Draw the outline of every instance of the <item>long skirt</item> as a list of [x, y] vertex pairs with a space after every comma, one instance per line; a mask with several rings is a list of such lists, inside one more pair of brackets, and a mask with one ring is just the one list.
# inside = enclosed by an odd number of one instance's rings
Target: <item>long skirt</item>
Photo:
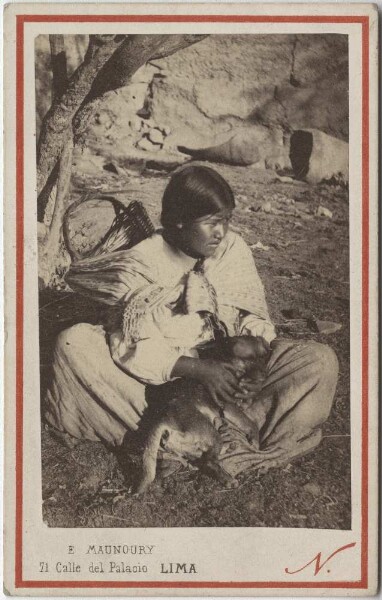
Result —
[[[261, 392], [251, 407], [245, 412], [256, 421], [260, 429], [260, 450], [248, 443], [244, 434], [227, 421], [217, 419], [215, 425], [222, 437], [223, 445], [220, 460], [222, 467], [232, 475], [252, 469], [266, 469], [284, 465], [294, 458], [309, 452], [319, 444], [322, 436], [321, 426], [329, 416], [334, 397], [338, 375], [338, 361], [332, 349], [325, 345], [312, 341], [297, 341], [281, 339], [272, 343], [272, 352], [267, 368], [267, 375]], [[58, 336], [53, 358], [53, 370], [45, 401], [45, 417], [49, 424], [64, 435], [71, 438], [101, 441], [113, 446], [121, 445], [127, 432], [137, 430], [142, 416], [147, 407], [144, 385], [128, 375], [115, 365], [111, 357], [105, 332], [101, 326], [82, 323], [65, 330]]]

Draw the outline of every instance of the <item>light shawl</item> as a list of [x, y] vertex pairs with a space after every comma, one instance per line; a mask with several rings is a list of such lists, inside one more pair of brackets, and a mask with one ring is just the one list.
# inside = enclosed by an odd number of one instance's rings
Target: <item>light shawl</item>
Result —
[[219, 307], [224, 305], [233, 307], [252, 314], [260, 319], [269, 321], [269, 315], [265, 297], [263, 285], [257, 271], [251, 251], [242, 238], [230, 230], [214, 255], [204, 261], [203, 272], [215, 291]]
[[[120, 304], [124, 305], [124, 333], [133, 340], [139, 335], [139, 321], [141, 316], [161, 305], [165, 305], [174, 298], [174, 289], [160, 284], [160, 265], [155, 269], [149, 260], [145, 260], [144, 251], [145, 240], [130, 250], [119, 251], [97, 257], [83, 259], [72, 264], [66, 279], [71, 288], [100, 302], [112, 305]], [[269, 316], [262, 283], [257, 272], [251, 251], [239, 235], [229, 231], [213, 256], [204, 260], [199, 270], [206, 278], [214, 295], [214, 303], [218, 313], [219, 307], [230, 306], [249, 313], [262, 320], [269, 320]], [[177, 285], [180, 298], [187, 286], [185, 281], [182, 286]]]
[[[120, 324], [125, 340], [132, 342], [137, 341], [140, 336], [140, 322], [146, 313], [174, 299], [174, 288], [162, 286], [154, 280], [155, 272], [138, 247], [132, 249], [119, 251], [83, 259], [72, 264], [65, 279], [72, 289], [97, 301], [111, 305], [119, 305], [122, 310], [122, 320]], [[183, 290], [179, 288], [179, 293]]]

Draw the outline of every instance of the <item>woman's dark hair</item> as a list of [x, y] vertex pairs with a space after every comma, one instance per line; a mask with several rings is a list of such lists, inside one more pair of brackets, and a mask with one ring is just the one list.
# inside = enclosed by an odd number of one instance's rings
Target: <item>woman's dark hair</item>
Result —
[[223, 177], [211, 168], [197, 165], [191, 165], [182, 168], [172, 176], [164, 192], [162, 203], [161, 223], [166, 228], [170, 228], [179, 223], [188, 223], [204, 216], [235, 207], [234, 195], [230, 187]]

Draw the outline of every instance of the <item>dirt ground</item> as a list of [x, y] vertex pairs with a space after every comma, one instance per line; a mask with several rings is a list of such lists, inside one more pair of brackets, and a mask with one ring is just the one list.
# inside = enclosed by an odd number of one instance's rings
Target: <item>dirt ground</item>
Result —
[[[47, 525], [55, 527], [168, 527], [212, 526], [299, 527], [334, 529], [349, 529], [351, 524], [350, 403], [349, 358], [349, 282], [348, 193], [343, 187], [325, 184], [313, 187], [303, 183], [278, 181], [273, 172], [249, 168], [212, 165], [229, 181], [235, 191], [237, 205], [232, 225], [252, 247], [257, 266], [265, 286], [270, 313], [280, 335], [299, 339], [310, 338], [331, 345], [336, 352], [340, 363], [339, 381], [332, 414], [324, 426], [322, 443], [314, 452], [282, 468], [260, 475], [254, 473], [239, 476], [239, 488], [225, 491], [219, 483], [196, 471], [184, 469], [168, 478], [155, 482], [145, 495], [138, 498], [130, 494], [117, 455], [100, 443], [85, 442], [71, 450], [60, 444], [42, 422], [43, 516]], [[98, 322], [99, 308], [68, 293], [50, 291], [42, 293], [40, 301], [41, 391], [43, 396], [49, 374], [49, 363], [54, 339], [59, 331], [78, 321]], [[161, 195], [168, 179], [166, 172], [146, 171], [131, 178], [125, 198], [141, 200], [157, 224]], [[332, 334], [319, 334], [305, 321], [309, 318], [335, 322], [343, 326]], [[316, 215], [319, 205], [331, 211], [326, 217]], [[111, 189], [117, 185], [115, 178], [108, 183]], [[132, 470], [138, 457], [131, 458]]]

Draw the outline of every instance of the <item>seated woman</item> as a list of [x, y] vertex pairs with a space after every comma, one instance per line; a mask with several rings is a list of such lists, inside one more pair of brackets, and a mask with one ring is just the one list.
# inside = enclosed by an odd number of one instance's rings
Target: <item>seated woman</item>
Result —
[[[249, 468], [279, 466], [315, 448], [321, 440], [321, 426], [329, 416], [337, 383], [338, 367], [336, 356], [328, 346], [311, 341], [277, 340], [268, 312], [263, 288], [250, 250], [239, 235], [229, 230], [229, 224], [235, 204], [232, 189], [216, 171], [203, 166], [185, 166], [173, 175], [164, 193], [161, 220], [163, 228], [131, 249], [80, 260], [71, 266], [66, 280], [73, 289], [107, 304], [123, 308], [123, 318], [108, 334], [101, 325], [78, 324], [58, 335], [53, 361], [53, 375], [46, 399], [46, 420], [59, 431], [78, 439], [101, 440], [114, 446], [121, 445], [128, 430], [136, 430], [146, 408], [145, 389], [146, 384], [159, 385], [177, 378], [190, 378], [203, 384], [217, 403], [231, 398], [246, 399], [247, 414], [260, 424], [261, 450], [254, 450], [241, 434], [222, 421], [219, 430], [224, 442], [221, 458], [222, 465], [233, 475]], [[198, 349], [218, 335], [249, 335], [264, 336], [272, 348], [265, 381], [260, 393], [250, 381], [239, 381], [231, 365], [222, 361], [199, 358]]]

